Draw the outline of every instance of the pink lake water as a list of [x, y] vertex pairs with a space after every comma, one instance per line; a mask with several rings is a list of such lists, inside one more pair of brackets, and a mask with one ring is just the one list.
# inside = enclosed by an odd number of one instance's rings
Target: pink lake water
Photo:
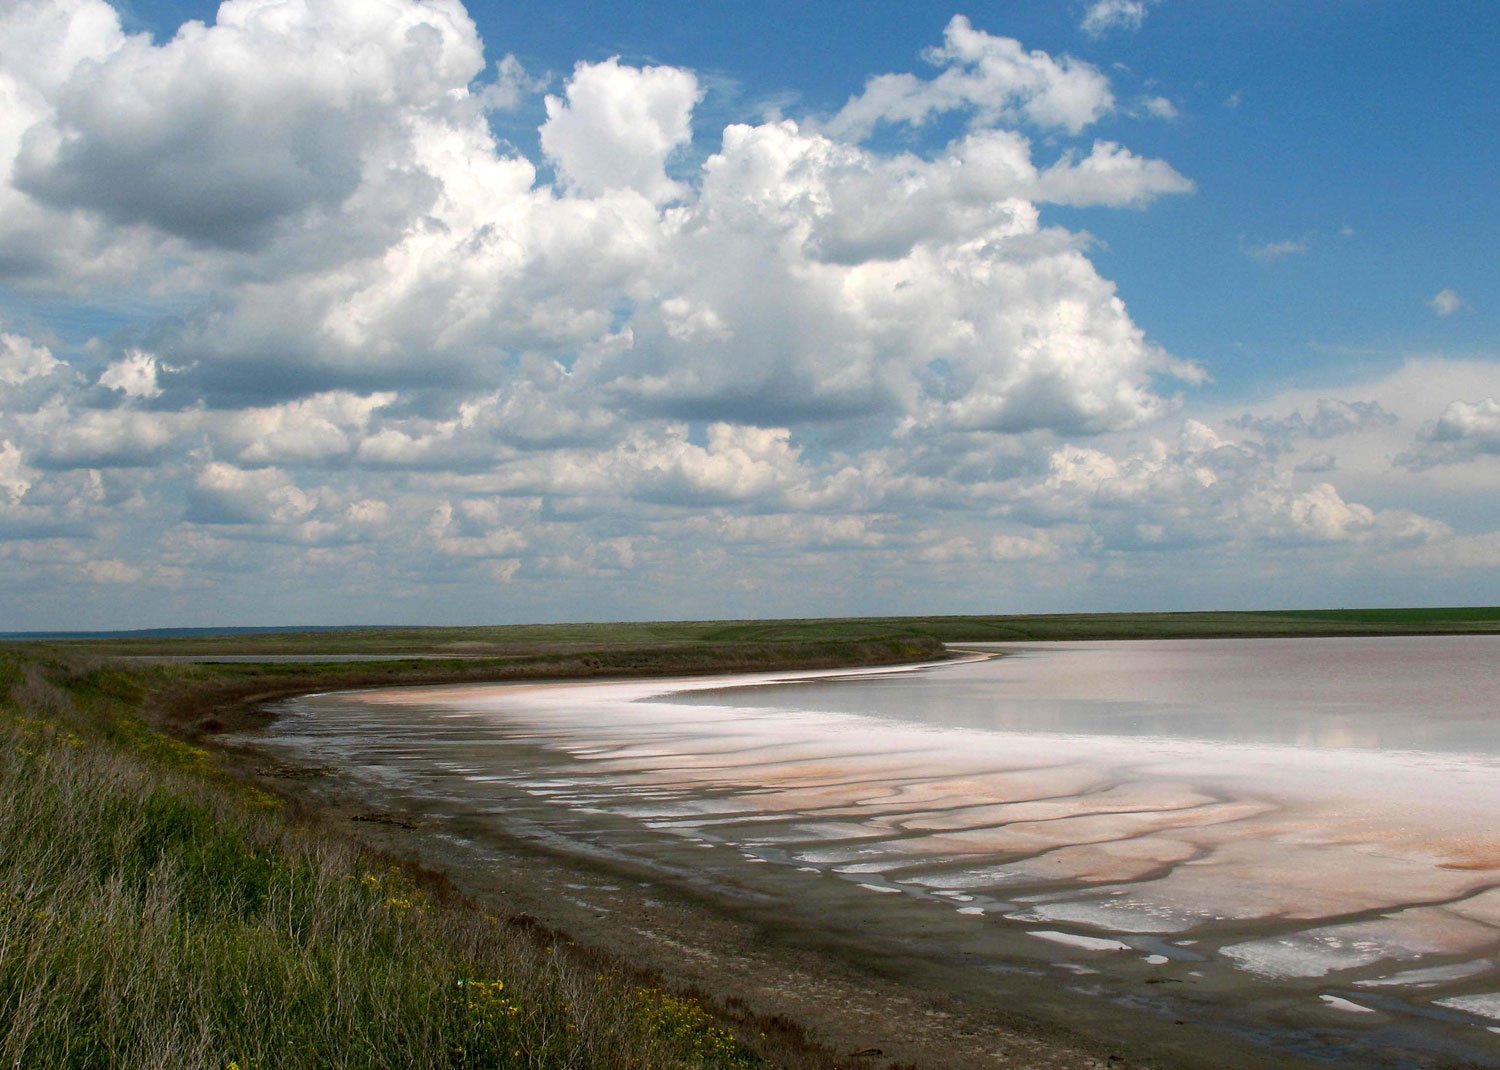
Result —
[[610, 851], [673, 873], [715, 873], [711, 885], [742, 890], [891, 936], [915, 954], [964, 955], [965, 969], [1025, 970], [1162, 1015], [1188, 1014], [1271, 1045], [1354, 1065], [1433, 1066], [1425, 1057], [1492, 1061], [1500, 1020], [1500, 636], [1423, 638], [1148, 641], [983, 646], [1007, 656], [889, 671], [571, 685], [405, 689], [301, 699], [275, 729], [273, 742], [327, 758], [430, 809], [468, 809], [584, 849]]

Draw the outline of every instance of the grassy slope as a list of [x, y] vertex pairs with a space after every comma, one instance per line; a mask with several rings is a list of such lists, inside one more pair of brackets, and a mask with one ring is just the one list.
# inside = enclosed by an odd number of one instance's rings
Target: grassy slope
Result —
[[[23, 1067], [501, 1067], [535, 1068], [836, 1067], [845, 1063], [803, 1040], [791, 1024], [756, 1019], [742, 1008], [713, 1007], [519, 919], [492, 917], [450, 893], [439, 878], [407, 870], [362, 851], [339, 832], [292, 818], [285, 802], [226, 773], [211, 752], [162, 727], [176, 717], [178, 729], [200, 727], [203, 711], [290, 689], [444, 679], [457, 672], [645, 671], [641, 655], [610, 652], [503, 662], [297, 667], [120, 663], [45, 644], [0, 648], [0, 1016], [0, 1065]], [[926, 647], [903, 644], [805, 648], [808, 663], [879, 658]], [[768, 661], [789, 665], [799, 659], [791, 648], [773, 651]], [[676, 659], [702, 670], [712, 662], [700, 651]], [[754, 663], [753, 651], [736, 648], [735, 663]]]

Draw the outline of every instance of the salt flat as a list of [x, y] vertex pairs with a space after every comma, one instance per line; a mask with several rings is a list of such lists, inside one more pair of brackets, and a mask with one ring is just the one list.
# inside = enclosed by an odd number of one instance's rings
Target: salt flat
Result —
[[1494, 705], [1500, 637], [1150, 641], [992, 647], [1011, 656], [904, 670], [547, 686], [392, 690], [306, 699], [273, 730], [276, 739], [336, 761], [430, 809], [477, 808], [492, 822], [546, 831], [559, 845], [606, 854], [824, 925], [855, 948], [892, 940], [915, 955], [953, 962], [955, 986], [980, 987], [1008, 969], [1139, 1007], [1142, 1013], [1255, 1035], [1271, 1047], [1375, 1065], [1391, 1051], [1484, 1059], [1500, 1000], [1500, 717]]

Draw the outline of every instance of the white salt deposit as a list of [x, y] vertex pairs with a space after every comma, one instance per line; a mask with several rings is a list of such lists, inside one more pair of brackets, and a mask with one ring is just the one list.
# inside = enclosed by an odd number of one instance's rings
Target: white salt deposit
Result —
[[1490, 1019], [1500, 1021], [1500, 992], [1474, 995], [1458, 996], [1435, 1000], [1435, 1004], [1467, 1012]]
[[1132, 950], [1130, 946], [1118, 940], [1080, 935], [1051, 930], [1028, 930], [1030, 935], [1061, 944], [1092, 951], [1125, 951]]
[[1374, 1013], [1373, 1009], [1334, 995], [1324, 994], [1319, 998], [1332, 1009], [1354, 1013]]

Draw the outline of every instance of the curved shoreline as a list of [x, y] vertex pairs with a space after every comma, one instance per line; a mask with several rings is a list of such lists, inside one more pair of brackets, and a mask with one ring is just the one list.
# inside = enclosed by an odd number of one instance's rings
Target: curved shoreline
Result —
[[[579, 695], [584, 704], [575, 715], [562, 712], [575, 705], [566, 699], [565, 689], [549, 685], [542, 694], [532, 688], [525, 688], [525, 697], [509, 689], [445, 689], [443, 693], [416, 693], [406, 690], [379, 697], [367, 695], [345, 697], [361, 705], [395, 703], [419, 703], [413, 710], [421, 720], [420, 710], [432, 703], [446, 711], [440, 720], [445, 724], [453, 720], [486, 716], [483, 711], [510, 711], [503, 717], [524, 738], [548, 720], [547, 709], [554, 709], [567, 718], [574, 715], [575, 729], [568, 729], [562, 738], [575, 741], [563, 746], [563, 752], [575, 745], [587, 747], [588, 753], [595, 753], [594, 734], [589, 728], [590, 716], [603, 717], [600, 725], [615, 725], [616, 714], [628, 720], [631, 716], [627, 711], [632, 708], [635, 700], [646, 700], [642, 715], [646, 722], [657, 723], [657, 714], [667, 715], [667, 720], [661, 723], [668, 733], [677, 731], [671, 728], [674, 707], [651, 701], [669, 693], [680, 695], [686, 691], [736, 690], [781, 682], [810, 681], [832, 675], [826, 672], [785, 673], [781, 672], [737, 677], [729, 679], [717, 676], [690, 681], [680, 679], [669, 681], [645, 680], [635, 683], [615, 683], [599, 681], [586, 689], [592, 700]], [[941, 969], [933, 974], [933, 960], [924, 964], [916, 961], [900, 962], [902, 958], [913, 959], [913, 954], [899, 951], [900, 940], [893, 944], [869, 936], [868, 932], [860, 933], [858, 940], [838, 939], [814, 931], [818, 926], [818, 896], [825, 896], [825, 892], [820, 892], [807, 904], [795, 904], [795, 909], [779, 911], [744, 902], [737, 906], [731, 900], [726, 906], [726, 890], [722, 887], [694, 886], [693, 868], [698, 868], [703, 856], [695, 856], [691, 850], [684, 850], [675, 855], [688, 870], [679, 870], [676, 876], [660, 871], [652, 872], [649, 866], [643, 869], [640, 864], [641, 859], [596, 857], [590, 861], [590, 865], [607, 871], [612, 867], [621, 872], [630, 872], [653, 883], [653, 895], [657, 895], [664, 883], [686, 886], [699, 902], [712, 904], [720, 914], [730, 913], [768, 930], [777, 930], [777, 939], [784, 943], [790, 941], [804, 950], [813, 947], [849, 962], [859, 962], [862, 958], [879, 960], [887, 972], [903, 974], [908, 982], [917, 977], [921, 978], [920, 988], [929, 996], [936, 990], [947, 989], [946, 996], [962, 999], [965, 985], [943, 975]], [[1063, 1008], [1064, 1013], [1060, 1015], [1047, 1014], [1055, 1023], [1062, 1019], [1072, 1020], [1075, 1016], [1080, 1024], [1103, 1026], [1108, 1018], [1108, 1028], [1086, 1028], [1084, 1032], [1105, 1035], [1112, 1031], [1124, 1030], [1125, 1035], [1139, 1035], [1140, 1047], [1163, 1053], [1163, 1057], [1171, 1058], [1171, 1052], [1182, 1048], [1184, 1038], [1180, 1036], [1146, 1038], [1153, 1030], [1153, 1023], [1144, 1020], [1138, 1015], [1134, 1017], [1103, 1014], [1095, 1009], [1079, 1006], [1072, 996], [1058, 997], [1065, 1004], [1072, 999], [1074, 1005]], [[550, 813], [543, 805], [547, 800], [511, 798], [513, 803], [502, 803], [503, 799], [512, 797], [502, 794], [495, 795], [496, 802], [502, 805], [514, 805], [518, 812], [525, 810], [528, 803], [536, 808], [538, 828], [548, 825], [551, 820]], [[851, 885], [835, 881], [833, 898], [826, 901], [824, 910], [837, 914], [845, 910], [836, 892], [851, 889]], [[835, 674], [841, 676], [877, 674], [881, 676], [892, 676], [904, 671], [908, 672], [922, 666], [906, 666], [896, 672], [884, 667]], [[601, 733], [598, 742], [607, 752], [624, 738], [630, 738], [629, 732], [622, 738], [618, 732], [606, 732]], [[857, 886], [877, 891], [898, 890], [893, 886], [883, 886], [887, 883], [873, 876]], [[793, 905], [793, 898], [809, 893], [804, 885], [800, 887], [787, 886], [782, 896], [789, 905]], [[1250, 1052], [1244, 1065], [1264, 1065], [1262, 1061], [1269, 1053], [1262, 1048]], [[1218, 1035], [1212, 1042], [1221, 1046], [1213, 1052], [1219, 1065], [1231, 1065], [1222, 1049], [1225, 1037]], [[679, 709], [677, 713], [690, 716], [706, 714], [712, 707], [690, 705], [687, 709]], [[944, 1052], [943, 1060], [933, 1065], [962, 1065], [953, 1061], [953, 1052]], [[1323, 1002], [1329, 1007], [1346, 1010], [1351, 1009], [1325, 997]], [[567, 849], [559, 842], [551, 854], [566, 856]], [[1200, 1065], [1201, 1054], [1186, 1060], [1182, 1065]], [[1276, 1056], [1283, 1064], [1294, 1065], [1283, 1052], [1277, 1052]], [[610, 702], [599, 705], [598, 697], [601, 692], [610, 695]], [[610, 939], [608, 931], [610, 924], [607, 920], [604, 926], [594, 926], [603, 931], [605, 939]], [[555, 776], [562, 772], [560, 768], [552, 772], [537, 772], [537, 776]], [[608, 909], [618, 915], [622, 905], [616, 901]], [[517, 711], [517, 699], [521, 710], [531, 710], [517, 719], [513, 716]], [[548, 788], [537, 793], [545, 797], [555, 794], [555, 789]], [[431, 821], [439, 815], [428, 814], [424, 817], [419, 814], [419, 820]], [[1023, 993], [1020, 1006], [1031, 1000], [1031, 993]], [[597, 710], [593, 715], [581, 712], [584, 708]], [[534, 850], [538, 845], [534, 836], [529, 846]], [[434, 861], [442, 865], [446, 860], [439, 855]], [[946, 962], [948, 967], [957, 967], [957, 960]], [[755, 768], [758, 760], [751, 757], [750, 768]], [[763, 874], [774, 867], [761, 867], [759, 872]], [[489, 781], [496, 779], [489, 777], [470, 778]], [[483, 835], [492, 836], [494, 830], [487, 830]], [[804, 714], [815, 719], [824, 715]], [[686, 782], [692, 782], [697, 778], [689, 776]], [[572, 774], [563, 773], [565, 781]], [[668, 783], [673, 777], [664, 774]], [[520, 836], [520, 840], [528, 840], [527, 836]], [[523, 757], [516, 759], [524, 762], [528, 760]], [[703, 843], [690, 846], [709, 846]], [[952, 661], [946, 665], [957, 667]], [[563, 810], [567, 809], [569, 804], [563, 804]], [[1168, 1030], [1170, 1034], [1180, 1030]], [[750, 774], [753, 783], [755, 774]], [[1065, 938], [1068, 934], [1057, 934]], [[523, 748], [517, 753], [525, 753]], [[755, 861], [768, 859], [750, 859]]]
[[[961, 1070], [1023, 1066], [1037, 1070], [1143, 1070], [1160, 1067], [1199, 1067], [1211, 1055], [1225, 1068], [1259, 1066], [1253, 1053], [1240, 1061], [1222, 1061], [1222, 1043], [1211, 1038], [1175, 1059], [1141, 1058], [1129, 1036], [1108, 1039], [1110, 1030], [1083, 1031], [971, 1003], [960, 994], [945, 991], [930, 965], [914, 972], [893, 947], [862, 962], [850, 961], [847, 947], [790, 918], [772, 931], [755, 903], [687, 882], [663, 882], [661, 873], [603, 853], [588, 855], [540, 836], [494, 835], [466, 843], [435, 814], [417, 812], [332, 771], [281, 764], [256, 769], [260, 776], [280, 783], [325, 820], [354, 823], [357, 837], [379, 850], [434, 871], [484, 907], [535, 920], [578, 943], [661, 974], [677, 985], [708, 993], [716, 1002], [746, 1005], [761, 1018], [793, 1020], [815, 1042], [838, 1053], [869, 1053], [869, 1064], [913, 1070]], [[251, 745], [246, 754], [263, 760], [264, 751]]]
[[[773, 934], [757, 918], [691, 886], [663, 886], [654, 874], [635, 872], [617, 860], [584, 856], [528, 837], [502, 836], [477, 855], [455, 860], [449, 838], [439, 845], [419, 834], [427, 829], [421, 816], [389, 810], [390, 799], [362, 791], [335, 770], [285, 761], [283, 755], [267, 766], [264, 748], [221, 731], [265, 729], [285, 715], [285, 705], [318, 692], [290, 688], [236, 696], [216, 709], [229, 723], [211, 729], [223, 752], [237, 758], [240, 773], [294, 800], [304, 812], [379, 851], [436, 874], [482, 906], [531, 923], [531, 919], [609, 957], [624, 960], [731, 1006], [748, 1006], [759, 1018], [792, 1025], [824, 1050], [849, 1053], [865, 1064], [912, 1070], [959, 1070], [1023, 1066], [1037, 1070], [1133, 1070], [1202, 1066], [1204, 1057], [1224, 1055], [1220, 1041], [1189, 1045], [1182, 1059], [1139, 1059], [1129, 1038], [1106, 1039], [1109, 1030], [1087, 1032], [975, 1005], [944, 991], [935, 976], [907, 976], [889, 954], [880, 962], [853, 963], [812, 930], [788, 926]], [[733, 686], [840, 675], [912, 671], [948, 663], [927, 660], [853, 668], [832, 667], [733, 674]], [[605, 683], [596, 677], [514, 682], [423, 681], [389, 684], [403, 691], [476, 687], [556, 688]], [[624, 901], [601, 913], [592, 900], [642, 876], [650, 889], [644, 914]], [[1257, 1065], [1252, 1054], [1246, 1061], [1219, 1063], [1226, 1067]], [[651, 676], [647, 682], [682, 682], [680, 677]], [[725, 674], [714, 674], [713, 686], [724, 687]], [[979, 661], [996, 656], [987, 652], [970, 656]]]
[[[768, 917], [760, 905], [722, 887], [696, 886], [689, 873], [672, 881], [623, 857], [580, 856], [575, 845], [552, 844], [543, 836], [509, 835], [487, 829], [476, 846], [468, 829], [448, 826], [448, 814], [425, 812], [326, 770], [298, 782], [299, 792], [316, 794], [320, 805], [346, 818], [379, 817], [362, 827], [379, 846], [443, 871], [471, 896], [532, 914], [590, 944], [653, 967], [722, 998], [749, 999], [760, 1013], [793, 1017], [838, 1048], [854, 1051], [873, 1048], [923, 1067], [1076, 1066], [1264, 1066], [1265, 1050], [1177, 1021], [1153, 1021], [1057, 991], [1058, 1012], [1043, 1017], [999, 1008], [964, 984], [953, 985], [956, 963], [929, 961], [903, 953], [899, 944], [857, 946], [818, 930], [816, 918]], [[704, 688], [743, 687], [788, 679], [789, 673], [702, 679]], [[637, 684], [597, 684], [647, 695], [683, 689], [646, 679]], [[633, 881], [657, 906], [643, 910], [619, 889]], [[853, 673], [889, 673], [941, 664], [929, 662], [916, 666], [870, 668]], [[441, 695], [401, 688], [405, 701]], [[803, 680], [828, 676], [827, 671], [794, 674]], [[1303, 1066], [1301, 1058], [1287, 1054], [1282, 1065]], [[470, 689], [461, 687], [441, 692], [455, 698]], [[541, 685], [553, 693], [569, 684]], [[369, 704], [373, 697], [364, 692], [355, 701]], [[468, 855], [454, 845], [468, 839]]]

